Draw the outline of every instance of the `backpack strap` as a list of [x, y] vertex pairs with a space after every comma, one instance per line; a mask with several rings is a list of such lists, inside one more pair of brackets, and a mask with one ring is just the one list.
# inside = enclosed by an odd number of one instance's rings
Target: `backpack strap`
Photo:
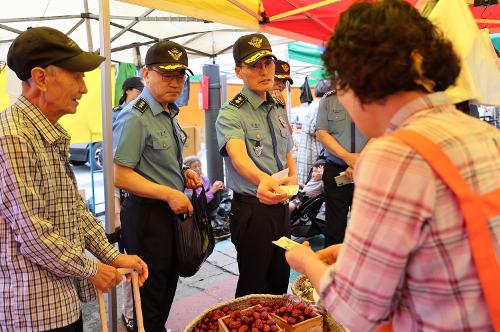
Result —
[[488, 226], [488, 219], [500, 213], [500, 188], [482, 195], [476, 195], [453, 164], [440, 147], [419, 133], [409, 130], [400, 130], [392, 134], [414, 149], [433, 169], [457, 197], [464, 217], [473, 258], [493, 325], [496, 331], [500, 331], [500, 264], [496, 256], [494, 242]]

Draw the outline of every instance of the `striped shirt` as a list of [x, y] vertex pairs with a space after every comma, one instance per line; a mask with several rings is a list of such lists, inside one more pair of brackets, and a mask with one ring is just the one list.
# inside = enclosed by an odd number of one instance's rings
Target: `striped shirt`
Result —
[[85, 248], [105, 263], [109, 264], [120, 254], [107, 242], [101, 222], [90, 214], [83, 199], [78, 194], [76, 181], [68, 160], [69, 134], [58, 124], [52, 124], [26, 97], [20, 96], [15, 103], [0, 114], [0, 324], [0, 331], [42, 331], [66, 326], [76, 321], [81, 315], [81, 299], [89, 299], [95, 291], [86, 280], [97, 273], [97, 263], [85, 255]]
[[[500, 187], [500, 134], [494, 127], [457, 111], [441, 92], [411, 101], [396, 113], [383, 136], [369, 143], [357, 163], [355, 174], [355, 189], [352, 214], [342, 249], [337, 261], [322, 277], [320, 289], [321, 297], [334, 318], [353, 331], [369, 331], [384, 320], [391, 319], [395, 331], [493, 331], [473, 261], [463, 218], [455, 196], [419, 155], [401, 141], [388, 135], [400, 128], [410, 129], [422, 134], [438, 144], [477, 194], [482, 194]], [[498, 257], [500, 257], [500, 215], [488, 221]]]

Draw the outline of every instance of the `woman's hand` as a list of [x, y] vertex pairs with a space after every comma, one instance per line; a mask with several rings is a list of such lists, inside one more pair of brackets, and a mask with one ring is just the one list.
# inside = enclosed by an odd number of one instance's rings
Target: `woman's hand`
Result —
[[316, 253], [317, 257], [327, 265], [331, 265], [335, 263], [337, 259], [339, 252], [341, 248], [342, 244], [336, 244], [328, 247], [324, 249], [320, 250]]

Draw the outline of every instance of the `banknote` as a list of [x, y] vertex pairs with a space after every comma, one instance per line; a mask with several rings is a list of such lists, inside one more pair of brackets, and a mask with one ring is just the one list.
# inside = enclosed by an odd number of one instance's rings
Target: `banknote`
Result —
[[302, 245], [301, 244], [290, 239], [286, 237], [281, 237], [281, 238], [275, 241], [272, 241], [272, 243], [286, 250], [289, 250], [298, 245]]
[[279, 187], [286, 192], [288, 196], [293, 196], [297, 194], [299, 189], [299, 185], [283, 185]]

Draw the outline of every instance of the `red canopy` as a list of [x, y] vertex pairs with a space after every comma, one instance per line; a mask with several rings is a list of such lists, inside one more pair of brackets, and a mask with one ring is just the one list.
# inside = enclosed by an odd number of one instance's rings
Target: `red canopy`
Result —
[[[270, 20], [264, 24], [264, 30], [268, 30], [272, 33], [270, 29], [275, 28], [311, 38], [310, 42], [320, 45], [329, 39], [341, 13], [347, 9], [356, 0], [343, 0], [339, 1], [329, 0], [262, 0], [261, 15]], [[477, 22], [480, 28], [486, 27], [490, 28], [491, 32], [500, 32], [500, 4], [487, 7], [476, 7], [470, 6], [473, 16], [478, 20], [486, 20], [483, 22]], [[298, 11], [290, 15], [284, 14], [294, 10]], [[414, 5], [418, 0], [407, 0]], [[305, 11], [299, 9], [306, 7], [312, 8]], [[315, 5], [320, 7], [314, 8]]]

